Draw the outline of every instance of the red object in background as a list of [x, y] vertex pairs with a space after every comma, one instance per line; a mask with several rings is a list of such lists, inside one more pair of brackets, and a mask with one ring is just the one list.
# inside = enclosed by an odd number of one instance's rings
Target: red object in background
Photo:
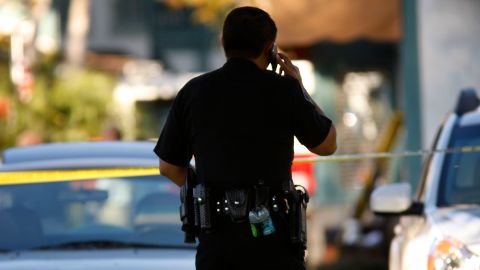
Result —
[[81, 181], [76, 181], [70, 182], [70, 186], [72, 189], [73, 190], [92, 190], [96, 189], [96, 180], [83, 180]]
[[[306, 188], [309, 195], [313, 195], [316, 189], [317, 185], [314, 175], [314, 163], [307, 163], [295, 164], [295, 162], [292, 166], [292, 176], [294, 184], [302, 186]], [[314, 154], [306, 153], [299, 154], [295, 153], [294, 158], [310, 158], [315, 156]]]
[[8, 100], [4, 100], [0, 99], [0, 119], [5, 119], [7, 118], [9, 114], [10, 108]]
[[32, 72], [31, 72], [29, 67], [26, 66], [24, 69], [24, 75], [23, 79], [17, 86], [17, 90], [19, 95], [19, 99], [24, 103], [28, 102], [32, 99], [34, 87], [34, 78]]

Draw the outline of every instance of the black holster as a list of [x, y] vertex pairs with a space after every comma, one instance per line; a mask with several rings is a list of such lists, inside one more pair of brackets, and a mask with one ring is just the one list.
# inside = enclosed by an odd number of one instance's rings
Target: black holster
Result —
[[181, 200], [180, 209], [180, 217], [182, 224], [182, 229], [185, 233], [184, 243], [195, 243], [195, 238], [198, 234], [198, 230], [195, 224], [194, 197], [193, 199], [193, 186], [196, 181], [196, 175], [194, 169], [189, 166], [188, 170], [186, 183], [182, 187], [180, 191], [180, 202]]
[[306, 215], [307, 205], [309, 200], [309, 196], [304, 187], [298, 185], [294, 186], [292, 181], [292, 183], [288, 185], [287, 189], [284, 189], [288, 202], [288, 223], [290, 235], [290, 239], [293, 244], [299, 244], [306, 248], [307, 242], [307, 224]]

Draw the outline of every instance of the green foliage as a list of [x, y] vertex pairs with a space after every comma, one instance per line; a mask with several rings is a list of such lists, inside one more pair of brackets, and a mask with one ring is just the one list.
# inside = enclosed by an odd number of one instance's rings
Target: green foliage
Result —
[[46, 126], [48, 141], [68, 141], [87, 140], [99, 135], [104, 124], [110, 116], [110, 111], [112, 99], [112, 91], [114, 87], [115, 81], [113, 77], [96, 71], [71, 68], [64, 68], [60, 76], [48, 91], [48, 110], [46, 116], [47, 124]]
[[[11, 105], [9, 117], [4, 120], [0, 119], [0, 149], [15, 145], [15, 140], [22, 132], [29, 131], [36, 133], [46, 142], [90, 140], [100, 135], [104, 126], [112, 118], [111, 106], [113, 89], [115, 85], [115, 76], [94, 70], [55, 65], [55, 59], [47, 59], [44, 63], [34, 68], [34, 84], [31, 98], [21, 102], [7, 75], [0, 78], [0, 98], [9, 100]], [[0, 73], [8, 74], [8, 66], [0, 64]]]
[[[13, 88], [10, 82], [9, 77], [9, 71], [8, 66], [4, 63], [0, 62], [0, 73], [3, 76], [0, 76], [0, 99], [2, 102], [9, 101], [11, 96], [13, 92]], [[11, 145], [13, 142], [13, 137], [14, 133], [11, 129], [11, 121], [9, 121], [9, 118], [0, 118], [0, 149], [4, 148], [7, 145]]]
[[162, 100], [158, 99], [153, 101], [142, 101], [136, 102], [135, 114], [136, 122], [136, 137], [139, 139], [144, 140], [158, 137], [160, 133], [161, 129], [164, 125], [170, 109], [171, 104], [172, 100]]
[[12, 86], [9, 79], [9, 69], [7, 64], [0, 62], [0, 75], [1, 73], [0, 80], [0, 97], [5, 97], [11, 95], [12, 91]]

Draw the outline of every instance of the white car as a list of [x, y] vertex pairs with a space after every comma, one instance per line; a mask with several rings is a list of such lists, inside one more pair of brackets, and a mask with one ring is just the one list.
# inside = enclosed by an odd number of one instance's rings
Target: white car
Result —
[[[90, 173], [88, 179], [71, 181], [66, 175], [65, 181], [45, 183], [17, 184], [0, 185], [0, 270], [46, 270], [56, 269], [60, 270], [79, 269], [91, 270], [156, 269], [195, 270], [195, 244], [185, 244], [179, 216], [179, 188], [163, 177], [159, 175], [124, 177], [107, 177]], [[158, 158], [153, 154], [154, 142], [85, 142], [77, 143], [49, 144], [9, 149], [3, 153], [3, 162], [0, 171], [57, 170], [56, 176], [61, 175], [63, 170], [106, 169], [158, 167]]]
[[[390, 245], [389, 258], [389, 270], [429, 269], [428, 270], [480, 269], [480, 130], [480, 114], [479, 99], [473, 88], [461, 92], [454, 112], [449, 115], [437, 133], [433, 146], [437, 151], [426, 158], [422, 175], [416, 193], [412, 200], [412, 186], [407, 183], [388, 184], [375, 189], [371, 196], [370, 205], [374, 213], [400, 215], [399, 223], [394, 228], [394, 236]], [[442, 149], [452, 149], [452, 151], [442, 151]]]

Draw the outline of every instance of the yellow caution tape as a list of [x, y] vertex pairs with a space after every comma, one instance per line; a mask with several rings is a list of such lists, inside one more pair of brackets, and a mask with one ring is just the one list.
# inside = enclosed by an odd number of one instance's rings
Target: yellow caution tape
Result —
[[[28, 184], [54, 182], [73, 181], [93, 179], [103, 178], [126, 177], [137, 176], [158, 175], [159, 171], [158, 167], [139, 167], [135, 168], [113, 168], [91, 169], [59, 170], [23, 171], [16, 171], [0, 172], [0, 185]], [[465, 147], [445, 149], [427, 150], [396, 152], [381, 152], [354, 154], [336, 155], [325, 157], [299, 158], [293, 161], [294, 164], [325, 162], [336, 162], [369, 159], [404, 157], [419, 156], [437, 153], [457, 153], [480, 152], [480, 146]]]
[[0, 185], [27, 184], [54, 182], [73, 181], [93, 179], [103, 178], [124, 177], [135, 176], [158, 175], [159, 171], [158, 167], [148, 167], [144, 168], [138, 167], [140, 168], [113, 168], [91, 169], [60, 170], [25, 171], [0, 172]]
[[368, 159], [375, 159], [388, 158], [403, 157], [422, 156], [437, 153], [459, 153], [480, 152], [480, 146], [467, 146], [465, 147], [452, 148], [446, 149], [424, 150], [413, 151], [393, 152], [378, 152], [368, 153], [352, 154], [336, 155], [323, 157], [301, 158], [295, 159], [293, 163], [304, 163], [327, 162], [331, 162], [350, 161]]

